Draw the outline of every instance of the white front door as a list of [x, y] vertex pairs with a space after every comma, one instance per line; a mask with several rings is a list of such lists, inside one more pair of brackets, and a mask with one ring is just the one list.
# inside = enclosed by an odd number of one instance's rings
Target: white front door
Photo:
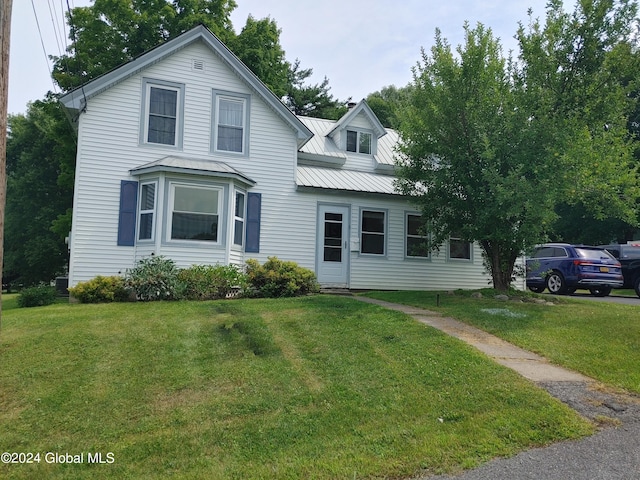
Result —
[[323, 286], [348, 287], [349, 250], [348, 246], [349, 236], [349, 207], [345, 206], [322, 205], [318, 206], [317, 270], [318, 281]]

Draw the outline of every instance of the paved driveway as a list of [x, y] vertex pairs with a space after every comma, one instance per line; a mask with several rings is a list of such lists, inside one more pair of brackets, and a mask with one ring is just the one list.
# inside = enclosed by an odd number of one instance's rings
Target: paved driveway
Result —
[[613, 303], [633, 305], [640, 306], [640, 297], [635, 296], [631, 297], [611, 295], [604, 297], [597, 297], [590, 294], [586, 292], [581, 292], [579, 291], [569, 296], [578, 299], [582, 299], [594, 301], [607, 302]]

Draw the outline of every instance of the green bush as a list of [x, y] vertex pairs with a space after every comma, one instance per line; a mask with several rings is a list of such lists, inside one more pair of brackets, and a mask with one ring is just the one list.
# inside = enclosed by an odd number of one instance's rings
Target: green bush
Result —
[[190, 300], [205, 300], [225, 298], [236, 287], [242, 290], [246, 287], [246, 275], [233, 265], [195, 265], [189, 268], [181, 270], [178, 274], [178, 279], [183, 287], [183, 298]]
[[74, 287], [68, 289], [72, 296], [82, 303], [98, 303], [127, 301], [129, 298], [129, 293], [126, 287], [124, 278], [117, 276], [98, 276], [86, 282], [80, 282]]
[[298, 296], [318, 292], [319, 288], [315, 273], [308, 269], [301, 267], [296, 263], [292, 261], [283, 261], [275, 257], [269, 257], [267, 262], [262, 265], [255, 259], [248, 259], [246, 269], [247, 279], [257, 295], [264, 297], [287, 297]]
[[150, 256], [139, 261], [133, 269], [127, 271], [125, 278], [125, 286], [134, 292], [137, 299], [143, 301], [176, 300], [182, 297], [182, 287], [178, 277], [179, 270], [176, 266], [173, 260], [160, 256]]
[[57, 298], [56, 288], [48, 285], [40, 285], [24, 289], [23, 289], [17, 299], [18, 307], [33, 307], [49, 305], [54, 303]]

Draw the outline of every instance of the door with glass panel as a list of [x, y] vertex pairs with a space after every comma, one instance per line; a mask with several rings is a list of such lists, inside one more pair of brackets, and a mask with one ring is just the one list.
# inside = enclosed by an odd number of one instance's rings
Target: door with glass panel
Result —
[[349, 207], [343, 206], [320, 205], [318, 210], [317, 271], [319, 283], [324, 286], [348, 287], [349, 252], [348, 246], [349, 236]]

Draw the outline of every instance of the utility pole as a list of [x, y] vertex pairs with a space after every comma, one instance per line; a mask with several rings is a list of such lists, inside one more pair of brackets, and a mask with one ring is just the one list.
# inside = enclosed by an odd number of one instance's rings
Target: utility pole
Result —
[[[12, 0], [0, 0], [0, 109], [0, 278], [2, 275], [2, 270], [4, 258], [4, 225], [6, 198], [6, 151], [7, 129], [8, 99], [10, 37], [12, 5]], [[2, 294], [0, 285], [0, 331], [2, 326]]]

